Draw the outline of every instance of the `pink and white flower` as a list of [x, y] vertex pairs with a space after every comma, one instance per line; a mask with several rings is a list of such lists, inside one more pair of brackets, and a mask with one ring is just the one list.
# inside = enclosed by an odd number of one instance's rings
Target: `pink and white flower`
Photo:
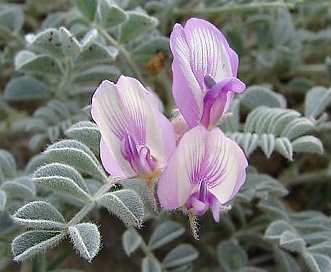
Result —
[[137, 177], [145, 179], [150, 179], [159, 175], [166, 165], [168, 160], [176, 145], [176, 140], [174, 131], [170, 122], [160, 111], [158, 107], [159, 100], [152, 93], [147, 91], [138, 80], [130, 77], [121, 76], [116, 84], [105, 79], [97, 89], [92, 98], [92, 116], [99, 128], [101, 133], [100, 152], [102, 163], [109, 174], [121, 178], [128, 178]]
[[238, 145], [232, 140], [224, 135], [222, 131], [218, 128], [208, 131], [202, 126], [198, 126], [185, 133], [171, 157], [166, 168], [160, 177], [158, 185], [158, 196], [160, 203], [163, 208], [171, 210], [183, 207], [191, 212], [195, 215], [203, 215], [210, 207], [215, 221], [219, 222], [219, 212], [223, 205], [233, 198], [245, 181], [246, 175], [245, 170], [248, 164], [245, 155]]
[[228, 42], [219, 30], [215, 26], [204, 20], [195, 18], [189, 19], [184, 28], [179, 24], [175, 25], [170, 37], [170, 46], [174, 57], [172, 65], [173, 75], [173, 84], [172, 91], [177, 106], [190, 127], [194, 127], [201, 124], [209, 130], [217, 126], [223, 115], [227, 112], [235, 94], [245, 91], [245, 84], [237, 78], [238, 63], [239, 63], [237, 54], [229, 46]]

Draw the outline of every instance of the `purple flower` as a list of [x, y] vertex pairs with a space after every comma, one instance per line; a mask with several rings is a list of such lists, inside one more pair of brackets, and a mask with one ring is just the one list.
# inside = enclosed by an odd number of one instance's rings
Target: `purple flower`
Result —
[[176, 145], [176, 141], [174, 131], [170, 121], [165, 118], [158, 108], [158, 101], [156, 97], [142, 86], [140, 82], [133, 78], [121, 76], [116, 84], [107, 80], [103, 81], [97, 89], [92, 99], [92, 116], [99, 128], [101, 133], [100, 152], [102, 163], [109, 174], [121, 178], [128, 178], [137, 177], [146, 179], [150, 179], [159, 175], [166, 165], [168, 160]]
[[219, 222], [219, 213], [222, 205], [233, 198], [245, 181], [246, 174], [245, 169], [248, 164], [245, 155], [238, 145], [232, 140], [224, 135], [222, 131], [218, 128], [208, 131], [202, 126], [198, 126], [185, 133], [171, 157], [166, 168], [160, 177], [158, 187], [158, 197], [161, 205], [166, 209], [176, 209], [184, 206], [184, 207], [195, 215], [203, 215], [210, 207], [215, 221]]
[[237, 78], [238, 62], [238, 56], [230, 47], [224, 36], [215, 26], [204, 20], [193, 18], [188, 20], [184, 28], [178, 24], [175, 25], [170, 37], [170, 46], [174, 57], [172, 66], [173, 74], [173, 95], [177, 106], [190, 127], [195, 127], [200, 123], [209, 130], [215, 127], [219, 122], [222, 116], [227, 112], [235, 94], [244, 91], [246, 85]]

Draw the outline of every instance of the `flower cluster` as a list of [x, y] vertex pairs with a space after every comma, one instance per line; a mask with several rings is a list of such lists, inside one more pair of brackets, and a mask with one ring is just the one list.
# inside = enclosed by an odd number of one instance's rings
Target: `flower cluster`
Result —
[[158, 98], [152, 93], [147, 91], [137, 79], [121, 76], [116, 84], [106, 80], [97, 88], [92, 100], [92, 116], [100, 129], [101, 135], [100, 151], [102, 163], [109, 174], [123, 179], [136, 177], [147, 181], [150, 187], [158, 181], [157, 196], [162, 207], [169, 210], [181, 208], [194, 215], [202, 215], [211, 208], [215, 221], [219, 221], [219, 214], [223, 204], [231, 200], [245, 181], [247, 161], [243, 152], [235, 142], [227, 137], [217, 126], [228, 110], [235, 93], [243, 92], [246, 86], [237, 78], [238, 56], [230, 47], [222, 33], [213, 25], [204, 20], [193, 18], [187, 21], [185, 28], [176, 23], [170, 37], [170, 45], [173, 55], [173, 83], [172, 92], [180, 114], [170, 121], [160, 111]]

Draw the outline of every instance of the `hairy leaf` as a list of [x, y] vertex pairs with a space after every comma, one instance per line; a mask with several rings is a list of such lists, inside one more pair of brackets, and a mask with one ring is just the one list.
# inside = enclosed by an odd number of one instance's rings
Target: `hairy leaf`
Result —
[[125, 231], [122, 237], [122, 243], [125, 251], [128, 256], [130, 256], [132, 252], [134, 252], [139, 246], [142, 240], [141, 236], [135, 232], [129, 229], [126, 231]]
[[248, 257], [244, 249], [238, 244], [232, 241], [222, 241], [217, 247], [217, 254], [218, 260], [221, 266], [224, 270], [228, 272], [237, 271], [241, 271], [246, 265], [248, 261]]
[[165, 257], [163, 261], [163, 264], [165, 268], [173, 268], [184, 264], [189, 263], [196, 259], [199, 255], [198, 252], [192, 245], [188, 244], [180, 244], [168, 253]]
[[41, 229], [62, 229], [64, 226], [65, 220], [59, 211], [53, 206], [49, 203], [42, 201], [35, 201], [29, 203], [18, 209], [12, 217], [15, 222], [19, 224], [30, 228]]
[[162, 246], [170, 242], [179, 237], [185, 232], [185, 228], [181, 225], [178, 223], [170, 221], [166, 221], [159, 226], [157, 228], [153, 233], [149, 241], [148, 245], [151, 250], [153, 250]]
[[2, 190], [0, 190], [0, 212], [3, 212], [5, 209], [6, 204], [7, 200], [7, 198], [6, 193]]
[[74, 247], [80, 255], [82, 257], [90, 262], [96, 256], [100, 249], [101, 243], [101, 239], [100, 234], [98, 228], [95, 224], [89, 223], [81, 223], [76, 225], [69, 227], [68, 232]]
[[97, 25], [98, 24], [104, 28], [111, 28], [116, 26], [124, 22], [128, 19], [128, 16], [126, 12], [118, 6], [112, 1], [106, 0], [99, 0], [97, 5], [96, 16], [95, 21], [96, 19]]
[[154, 258], [148, 256], [144, 258], [142, 262], [142, 272], [161, 272], [162, 270], [161, 266], [160, 265]]
[[143, 220], [144, 212], [144, 208], [143, 203], [135, 191], [128, 189], [123, 189], [115, 192], [107, 193], [103, 195], [97, 199], [97, 203], [101, 205], [109, 210], [109, 212], [114, 213], [118, 217], [125, 223], [129, 225], [131, 224], [135, 226], [141, 226]]
[[12, 241], [11, 248], [15, 261], [23, 261], [31, 258], [38, 254], [43, 253], [50, 249], [55, 247], [66, 235], [58, 231], [53, 231], [47, 230], [49, 231], [39, 230], [34, 230], [32, 231], [24, 232], [18, 236]]

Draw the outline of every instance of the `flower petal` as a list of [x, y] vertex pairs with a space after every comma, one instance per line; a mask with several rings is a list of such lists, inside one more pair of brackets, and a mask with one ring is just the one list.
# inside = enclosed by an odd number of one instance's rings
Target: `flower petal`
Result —
[[170, 37], [170, 46], [174, 57], [172, 65], [173, 75], [173, 79], [172, 92], [177, 106], [190, 127], [196, 126], [199, 122], [202, 114], [203, 104], [203, 95], [198, 82], [191, 68], [190, 60], [191, 58], [191, 53], [187, 43], [183, 27], [176, 23]]
[[220, 31], [220, 30], [210, 23], [202, 19], [192, 18], [187, 21], [187, 22], [184, 28], [186, 39], [190, 53], [190, 61], [193, 72], [199, 83], [201, 88], [205, 93], [206, 87], [204, 83], [204, 78], [206, 74], [210, 75], [218, 82], [228, 77], [236, 76], [238, 64], [238, 56], [229, 46], [228, 42]]
[[208, 181], [208, 189], [217, 199], [222, 204], [228, 202], [237, 193], [244, 182], [246, 177], [246, 173], [245, 170], [248, 165], [247, 160], [243, 152], [237, 144], [237, 143], [225, 136], [223, 132], [219, 129], [215, 127], [208, 135], [206, 147], [206, 152], [202, 171], [206, 173], [206, 178]]
[[175, 209], [184, 205], [191, 195], [192, 189], [196, 184], [194, 178], [201, 165], [205, 151], [205, 128], [198, 126], [185, 133], [171, 157], [166, 168], [160, 177], [158, 187], [158, 197], [162, 207], [166, 209]]

